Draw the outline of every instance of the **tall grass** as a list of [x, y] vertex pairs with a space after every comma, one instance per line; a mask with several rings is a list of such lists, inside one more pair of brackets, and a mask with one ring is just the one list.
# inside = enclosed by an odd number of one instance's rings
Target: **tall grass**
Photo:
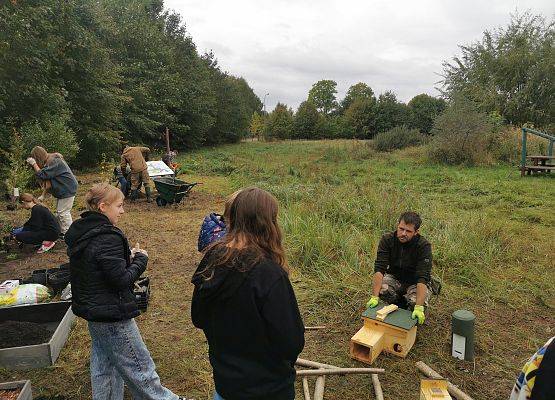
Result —
[[[493, 299], [503, 299], [508, 291], [521, 300], [531, 295], [542, 297], [555, 295], [553, 273], [548, 273], [546, 285], [523, 284], [515, 289], [512, 274], [518, 274], [525, 283], [531, 272], [522, 263], [521, 242], [532, 243], [537, 234], [526, 217], [516, 220], [514, 210], [525, 204], [540, 215], [548, 225], [553, 222], [547, 214], [555, 205], [555, 193], [547, 179], [520, 180], [517, 171], [507, 167], [485, 168], [477, 167], [471, 168], [430, 166], [413, 160], [414, 153], [376, 154], [366, 142], [352, 141], [328, 142], [288, 142], [269, 145], [252, 143], [229, 147], [221, 150], [227, 156], [220, 158], [231, 166], [229, 176], [236, 188], [251, 185], [257, 185], [273, 193], [281, 204], [280, 218], [285, 234], [288, 257], [298, 279], [309, 282], [312, 303], [315, 311], [322, 304], [334, 305], [349, 311], [349, 315], [356, 313], [369, 290], [377, 243], [383, 233], [394, 229], [399, 214], [406, 210], [417, 210], [425, 220], [421, 232], [432, 242], [434, 257], [434, 274], [442, 277], [448, 286], [472, 289], [475, 295]], [[214, 173], [221, 160], [209, 167], [210, 159], [198, 154], [198, 172]], [[532, 270], [549, 267], [547, 260], [538, 257]], [[520, 187], [520, 195], [514, 195], [515, 186]], [[518, 234], [524, 231], [529, 233], [527, 239]], [[539, 245], [547, 252], [547, 243]]]

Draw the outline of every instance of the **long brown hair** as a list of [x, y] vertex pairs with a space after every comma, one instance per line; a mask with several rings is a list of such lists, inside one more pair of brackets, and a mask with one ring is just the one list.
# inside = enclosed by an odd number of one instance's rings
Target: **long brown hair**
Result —
[[34, 158], [40, 168], [45, 168], [43, 167], [47, 165], [56, 157], [63, 158], [60, 153], [48, 153], [43, 147], [39, 146], [35, 146], [31, 151], [31, 157]]
[[228, 226], [228, 232], [224, 238], [211, 246], [218, 254], [204, 272], [212, 267], [233, 265], [244, 271], [249, 269], [265, 258], [269, 259], [280, 265], [287, 271], [287, 264], [282, 243], [282, 233], [277, 221], [278, 209], [278, 201], [269, 193], [256, 187], [249, 187], [239, 192], [230, 206]]

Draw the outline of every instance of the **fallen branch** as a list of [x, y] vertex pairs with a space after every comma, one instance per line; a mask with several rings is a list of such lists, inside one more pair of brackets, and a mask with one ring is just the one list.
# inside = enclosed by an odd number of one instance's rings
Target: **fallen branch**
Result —
[[314, 400], [323, 400], [325, 385], [326, 376], [325, 375], [321, 375], [317, 377], [315, 385], [314, 394]]
[[308, 383], [308, 379], [307, 377], [303, 377], [302, 381], [303, 387], [303, 391], [305, 400], [311, 400], [310, 391]]
[[376, 400], [384, 400], [383, 394], [380, 382], [377, 374], [372, 374], [372, 381], [374, 389]]
[[324, 325], [320, 325], [322, 326], [305, 326], [305, 330], [315, 330], [324, 329], [327, 327]]
[[325, 364], [313, 361], [300, 358], [298, 358], [295, 364], [299, 366], [315, 368], [327, 368], [336, 369], [340, 367], [338, 367], [333, 365]]
[[[430, 378], [435, 379], [445, 379], [435, 371], [431, 368], [421, 361], [417, 361], [416, 364], [417, 369], [421, 371], [425, 375]], [[465, 393], [460, 389], [448, 381], [448, 392], [459, 400], [474, 400]]]
[[321, 368], [323, 369], [301, 370], [296, 371], [297, 376], [309, 376], [332, 375], [338, 375], [361, 374], [374, 374], [383, 373], [386, 371], [381, 368]]

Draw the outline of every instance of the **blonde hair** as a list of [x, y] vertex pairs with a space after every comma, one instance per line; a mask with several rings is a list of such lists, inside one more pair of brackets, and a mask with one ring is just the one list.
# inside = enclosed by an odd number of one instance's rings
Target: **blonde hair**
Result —
[[112, 204], [112, 203], [124, 198], [123, 194], [121, 190], [110, 184], [106, 182], [102, 182], [94, 185], [90, 188], [85, 197], [85, 202], [86, 200], [88, 210], [93, 211], [99, 211], [99, 207], [100, 203]]
[[28, 193], [22, 193], [19, 198], [20, 203], [25, 202], [32, 202], [36, 204], [38, 204], [38, 201], [32, 194]]

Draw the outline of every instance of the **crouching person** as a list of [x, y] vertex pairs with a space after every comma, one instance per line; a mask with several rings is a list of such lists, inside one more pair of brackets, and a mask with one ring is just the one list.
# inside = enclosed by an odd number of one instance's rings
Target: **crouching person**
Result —
[[432, 262], [432, 251], [431, 244], [418, 233], [422, 221], [417, 213], [408, 211], [402, 214], [398, 221], [397, 229], [384, 235], [381, 239], [378, 247], [372, 286], [372, 297], [367, 303], [367, 307], [376, 307], [380, 298], [388, 303], [396, 303], [402, 300], [413, 310], [412, 319], [418, 319], [419, 324], [423, 323], [425, 318], [424, 307], [428, 302], [431, 295], [430, 285]]
[[203, 330], [209, 344], [209, 358], [212, 366], [216, 390], [214, 400], [291, 400], [295, 398], [294, 380], [296, 376], [294, 365], [297, 357], [304, 347], [304, 328], [293, 289], [289, 281], [280, 228], [277, 223], [278, 202], [269, 193], [257, 188], [247, 188], [240, 192], [231, 205], [227, 234], [208, 249], [191, 280], [195, 286], [191, 306], [192, 320], [195, 326]]
[[106, 183], [93, 185], [86, 195], [86, 200], [89, 211], [84, 212], [79, 220], [73, 223], [65, 236], [70, 260], [71, 285], [72, 289], [72, 309], [75, 314], [87, 320], [92, 343], [90, 365], [93, 400], [123, 400], [125, 382], [134, 399], [145, 399], [176, 400], [181, 399], [162, 385], [156, 372], [154, 363], [144, 343], [134, 318], [140, 314], [132, 290], [134, 283], [146, 269], [148, 258], [147, 251], [139, 249], [130, 250], [128, 242], [124, 234], [116, 225], [123, 212], [123, 194], [119, 189]]
[[19, 199], [22, 205], [26, 209], [31, 210], [31, 215], [29, 220], [22, 226], [12, 230], [12, 235], [17, 241], [22, 243], [41, 246], [37, 252], [43, 253], [49, 250], [53, 247], [61, 232], [58, 221], [48, 208], [42, 206], [34, 196], [28, 193], [23, 193]]

